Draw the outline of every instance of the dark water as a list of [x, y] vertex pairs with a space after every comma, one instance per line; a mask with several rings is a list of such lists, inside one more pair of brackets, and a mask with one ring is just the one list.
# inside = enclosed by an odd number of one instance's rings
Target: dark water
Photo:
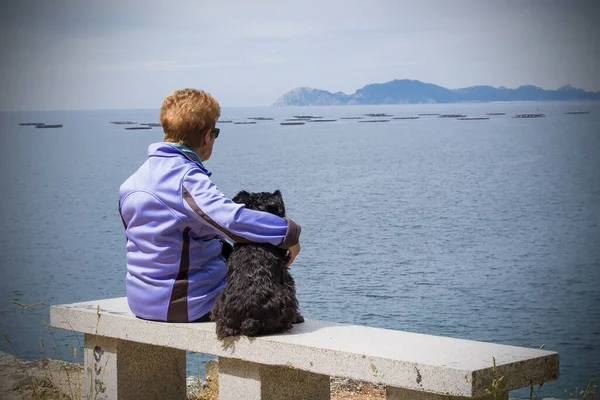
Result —
[[[487, 104], [224, 109], [223, 117], [269, 116], [276, 119], [252, 125], [222, 124], [213, 156], [207, 164], [217, 185], [229, 197], [241, 190], [282, 190], [289, 216], [303, 225], [302, 252], [292, 268], [305, 317], [514, 345], [559, 351], [561, 359], [561, 379], [544, 387], [543, 395], [567, 398], [563, 391], [586, 385], [591, 377], [600, 378], [600, 104], [564, 103], [501, 103]], [[43, 305], [25, 310], [11, 303], [66, 303], [124, 295], [124, 236], [117, 210], [118, 187], [145, 159], [147, 144], [163, 139], [161, 130], [129, 131], [108, 122], [112, 120], [157, 121], [157, 110], [0, 113], [1, 153], [1, 229], [0, 329], [10, 338], [12, 345], [0, 337], [0, 351], [16, 352], [29, 360], [44, 356], [39, 339], [44, 339], [46, 356], [52, 356], [52, 344], [69, 360], [69, 345], [78, 343], [73, 335], [44, 328], [49, 312]], [[463, 121], [426, 117], [416, 120], [393, 120], [387, 123], [361, 123], [351, 120], [280, 127], [279, 121], [300, 113], [335, 118], [371, 112], [387, 112], [401, 117], [423, 113], [462, 113], [477, 117], [489, 112], [507, 112], [486, 121]], [[63, 129], [40, 129], [19, 126], [19, 122], [64, 123]], [[188, 374], [195, 374], [206, 357], [188, 356]], [[548, 115], [542, 119], [511, 119], [512, 114], [538, 111]], [[588, 115], [563, 115], [563, 111], [590, 110]], [[510, 393], [514, 397], [526, 397], [528, 389]]]

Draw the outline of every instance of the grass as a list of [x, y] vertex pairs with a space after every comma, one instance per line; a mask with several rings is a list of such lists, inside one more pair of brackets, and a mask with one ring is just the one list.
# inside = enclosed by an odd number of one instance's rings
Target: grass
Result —
[[592, 400], [596, 400], [596, 394], [597, 384], [591, 379], [585, 389], [580, 389], [576, 387], [574, 391], [570, 392], [566, 390], [565, 391], [569, 396], [570, 399], [579, 400], [585, 400], [587, 399]]

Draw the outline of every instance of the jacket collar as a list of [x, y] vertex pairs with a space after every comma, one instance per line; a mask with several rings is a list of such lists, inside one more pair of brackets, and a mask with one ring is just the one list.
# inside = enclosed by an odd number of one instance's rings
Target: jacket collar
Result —
[[148, 148], [148, 157], [180, 157], [182, 156], [194, 163], [209, 177], [212, 175], [212, 172], [207, 169], [200, 160], [200, 159], [193, 156], [197, 153], [188, 154], [188, 152], [183, 150], [181, 146], [178, 146], [172, 143], [164, 142], [152, 143]]

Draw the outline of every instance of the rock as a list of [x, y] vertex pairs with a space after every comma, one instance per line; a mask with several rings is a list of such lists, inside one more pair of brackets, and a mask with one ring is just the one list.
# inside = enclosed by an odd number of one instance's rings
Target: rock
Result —
[[202, 391], [208, 386], [208, 382], [205, 381], [196, 376], [189, 376], [186, 380], [187, 395], [188, 399], [192, 399], [197, 398]]

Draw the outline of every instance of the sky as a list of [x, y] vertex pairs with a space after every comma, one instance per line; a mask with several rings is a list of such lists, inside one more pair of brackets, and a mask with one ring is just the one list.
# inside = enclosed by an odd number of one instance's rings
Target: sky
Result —
[[592, 91], [600, 90], [600, 2], [593, 0], [443, 0], [401, 1], [397, 0], [205, 1], [104, 0], [100, 1], [64, 0], [2, 0], [3, 10], [0, 16], [0, 110], [157, 109], [166, 95], [176, 89], [190, 87], [207, 90], [224, 106], [268, 106], [287, 91], [300, 87], [309, 87], [350, 94], [367, 84], [387, 82], [396, 79], [413, 79], [453, 89], [477, 85], [516, 87], [529, 83], [548, 89], [556, 89], [566, 84]]

